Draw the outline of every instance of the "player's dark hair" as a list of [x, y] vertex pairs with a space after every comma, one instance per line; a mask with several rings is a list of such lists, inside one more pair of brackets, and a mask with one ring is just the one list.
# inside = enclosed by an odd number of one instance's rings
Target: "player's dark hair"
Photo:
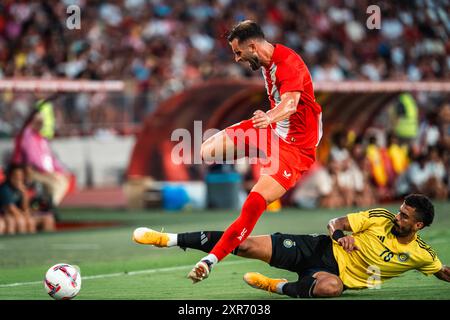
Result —
[[246, 21], [242, 21], [233, 27], [233, 29], [228, 33], [227, 40], [230, 42], [234, 40], [234, 39], [238, 39], [238, 42], [241, 43], [249, 39], [265, 39], [264, 33], [259, 25], [253, 21], [249, 20], [244, 20]]
[[424, 195], [420, 194], [411, 194], [406, 196], [404, 200], [405, 204], [411, 207], [415, 208], [416, 216], [417, 220], [424, 223], [424, 226], [429, 226], [433, 222], [434, 216], [434, 207], [432, 203], [428, 197]]

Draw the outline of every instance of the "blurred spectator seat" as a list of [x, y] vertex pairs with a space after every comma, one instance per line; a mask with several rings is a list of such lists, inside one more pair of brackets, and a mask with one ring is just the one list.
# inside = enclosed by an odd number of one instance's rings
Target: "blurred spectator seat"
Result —
[[397, 103], [395, 106], [395, 112], [394, 129], [397, 136], [404, 142], [408, 142], [417, 137], [419, 121], [419, 116], [418, 107], [415, 100], [411, 94], [407, 93], [402, 93], [404, 94], [399, 95]]
[[6, 177], [5, 176], [4, 172], [2, 167], [0, 167], [0, 184], [4, 182]]
[[320, 207], [322, 199], [327, 196], [332, 192], [333, 184], [331, 177], [326, 167], [322, 166], [320, 163], [316, 162], [301, 178], [296, 187], [292, 195], [293, 201], [298, 207], [310, 209]]
[[409, 165], [408, 145], [404, 144], [400, 145], [397, 138], [394, 134], [390, 133], [388, 136], [388, 150], [387, 150], [390, 161], [392, 165], [393, 170], [396, 176], [400, 175], [406, 171]]
[[380, 196], [380, 200], [391, 200], [394, 196], [394, 190], [392, 187], [394, 183], [395, 179], [395, 174], [386, 148], [380, 147], [377, 143], [376, 138], [377, 137], [373, 136], [369, 138], [369, 143], [366, 150], [366, 156], [369, 161], [371, 170], [370, 170], [372, 178]]

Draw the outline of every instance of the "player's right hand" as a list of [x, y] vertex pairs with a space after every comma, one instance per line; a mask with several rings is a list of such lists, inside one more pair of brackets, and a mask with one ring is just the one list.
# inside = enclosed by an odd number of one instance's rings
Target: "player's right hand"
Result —
[[251, 119], [254, 127], [257, 128], [262, 129], [266, 128], [270, 125], [271, 121], [269, 116], [264, 111], [260, 110], [256, 110], [253, 114], [253, 116]]
[[337, 242], [343, 247], [345, 251], [349, 253], [355, 250], [359, 250], [359, 249], [355, 244], [355, 240], [353, 236], [349, 235], [338, 239], [338, 241]]

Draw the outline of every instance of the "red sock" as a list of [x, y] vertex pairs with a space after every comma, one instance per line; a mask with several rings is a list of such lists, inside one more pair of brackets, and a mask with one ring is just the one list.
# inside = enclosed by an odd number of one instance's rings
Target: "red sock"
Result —
[[229, 226], [220, 239], [211, 251], [210, 253], [215, 255], [219, 261], [229, 254], [250, 235], [259, 218], [266, 208], [266, 201], [262, 196], [262, 195], [256, 192], [251, 192], [248, 196], [242, 208], [240, 216]]

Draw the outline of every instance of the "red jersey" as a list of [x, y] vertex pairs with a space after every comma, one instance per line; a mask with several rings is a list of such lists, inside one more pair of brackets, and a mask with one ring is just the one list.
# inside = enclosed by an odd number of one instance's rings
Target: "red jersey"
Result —
[[317, 146], [322, 136], [322, 111], [321, 107], [315, 100], [311, 76], [307, 67], [303, 60], [296, 52], [289, 48], [276, 43], [269, 69], [262, 67], [262, 71], [267, 91], [272, 109], [280, 103], [282, 94], [295, 91], [301, 92], [301, 96], [297, 108], [296, 112], [287, 119], [271, 124], [272, 129], [274, 129], [278, 136], [288, 143], [304, 148], [313, 148]]

